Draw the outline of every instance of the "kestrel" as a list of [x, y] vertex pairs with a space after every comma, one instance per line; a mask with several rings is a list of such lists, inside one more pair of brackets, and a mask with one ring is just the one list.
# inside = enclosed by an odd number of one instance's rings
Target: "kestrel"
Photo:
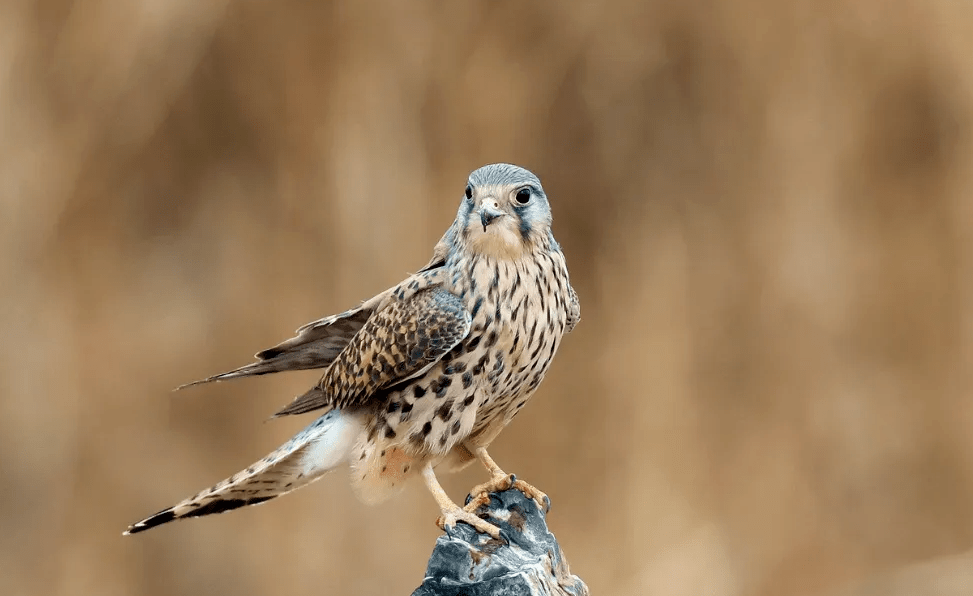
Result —
[[[572, 330], [580, 317], [579, 299], [570, 284], [565, 258], [551, 231], [552, 216], [549, 203], [538, 177], [521, 167], [496, 163], [471, 172], [455, 220], [435, 247], [431, 262], [402, 282], [350, 310], [304, 325], [294, 338], [256, 354], [256, 362], [188, 385], [291, 370], [325, 368], [319, 383], [277, 413], [278, 417], [323, 409], [327, 411], [279, 449], [222, 482], [130, 526], [125, 534], [140, 532], [173, 520], [218, 513], [267, 501], [308, 484], [343, 464], [349, 464], [353, 486], [362, 500], [372, 503], [391, 497], [412, 476], [421, 475], [440, 508], [439, 526], [446, 529], [462, 521], [498, 539], [499, 529], [474, 514], [490, 492], [516, 487], [546, 509], [550, 502], [542, 492], [502, 471], [486, 450], [538, 388], [565, 333]], [[433, 470], [440, 465], [451, 471], [462, 468], [478, 459], [491, 474], [491, 480], [475, 487], [465, 509], [452, 502], [440, 485]]]

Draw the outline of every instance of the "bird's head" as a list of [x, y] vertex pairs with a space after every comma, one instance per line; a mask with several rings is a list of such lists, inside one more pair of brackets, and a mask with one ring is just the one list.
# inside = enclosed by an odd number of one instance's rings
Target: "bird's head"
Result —
[[459, 241], [475, 253], [505, 259], [516, 259], [533, 251], [535, 247], [545, 245], [550, 235], [552, 217], [549, 203], [538, 178], [528, 170], [509, 164], [491, 164], [475, 170], [469, 177], [457, 218]]

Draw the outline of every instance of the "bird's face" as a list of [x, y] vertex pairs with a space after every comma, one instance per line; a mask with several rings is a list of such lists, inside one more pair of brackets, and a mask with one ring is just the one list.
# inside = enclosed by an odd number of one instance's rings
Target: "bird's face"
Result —
[[476, 170], [470, 176], [458, 215], [461, 226], [461, 242], [469, 249], [476, 253], [503, 259], [517, 259], [530, 252], [534, 247], [542, 244], [549, 234], [551, 223], [550, 207], [539, 180], [531, 172], [513, 165], [503, 164], [494, 164]]

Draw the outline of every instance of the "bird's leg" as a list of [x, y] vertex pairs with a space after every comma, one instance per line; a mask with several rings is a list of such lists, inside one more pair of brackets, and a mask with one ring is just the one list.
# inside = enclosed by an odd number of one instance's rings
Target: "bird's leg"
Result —
[[442, 514], [437, 520], [437, 525], [445, 531], [454, 527], [459, 520], [474, 527], [477, 531], [488, 534], [495, 539], [500, 539], [500, 529], [495, 526], [460, 507], [449, 498], [437, 480], [431, 462], [423, 466], [422, 475], [429, 490], [439, 506]]
[[547, 495], [531, 485], [504, 472], [489, 455], [485, 447], [477, 447], [468, 449], [483, 465], [492, 474], [490, 480], [474, 487], [470, 492], [470, 496], [464, 509], [468, 512], [474, 512], [484, 505], [489, 502], [489, 493], [507, 490], [511, 488], [516, 488], [526, 496], [533, 499], [541, 511], [548, 512], [550, 508], [550, 500]]

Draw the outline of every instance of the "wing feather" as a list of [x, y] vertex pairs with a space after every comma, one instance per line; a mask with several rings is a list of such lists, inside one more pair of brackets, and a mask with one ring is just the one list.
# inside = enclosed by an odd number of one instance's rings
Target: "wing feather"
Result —
[[256, 354], [257, 362], [226, 372], [215, 375], [180, 386], [177, 390], [200, 384], [285, 371], [327, 368], [372, 315], [373, 309], [363, 305], [357, 308], [312, 322], [297, 330], [297, 336]]
[[439, 286], [432, 286], [402, 300], [393, 300], [372, 316], [338, 356], [315, 387], [278, 412], [276, 416], [296, 414], [324, 407], [342, 408], [363, 403], [377, 392], [425, 372], [466, 337], [470, 330], [472, 317], [460, 298]]
[[[256, 362], [222, 373], [181, 385], [176, 390], [207, 383], [293, 370], [327, 368], [365, 324], [371, 315], [385, 303], [395, 288], [391, 288], [366, 301], [356, 308], [311, 322], [297, 329], [296, 336], [255, 355]], [[452, 226], [435, 246], [431, 260], [406, 281], [406, 284], [420, 275], [443, 267], [448, 249]]]

